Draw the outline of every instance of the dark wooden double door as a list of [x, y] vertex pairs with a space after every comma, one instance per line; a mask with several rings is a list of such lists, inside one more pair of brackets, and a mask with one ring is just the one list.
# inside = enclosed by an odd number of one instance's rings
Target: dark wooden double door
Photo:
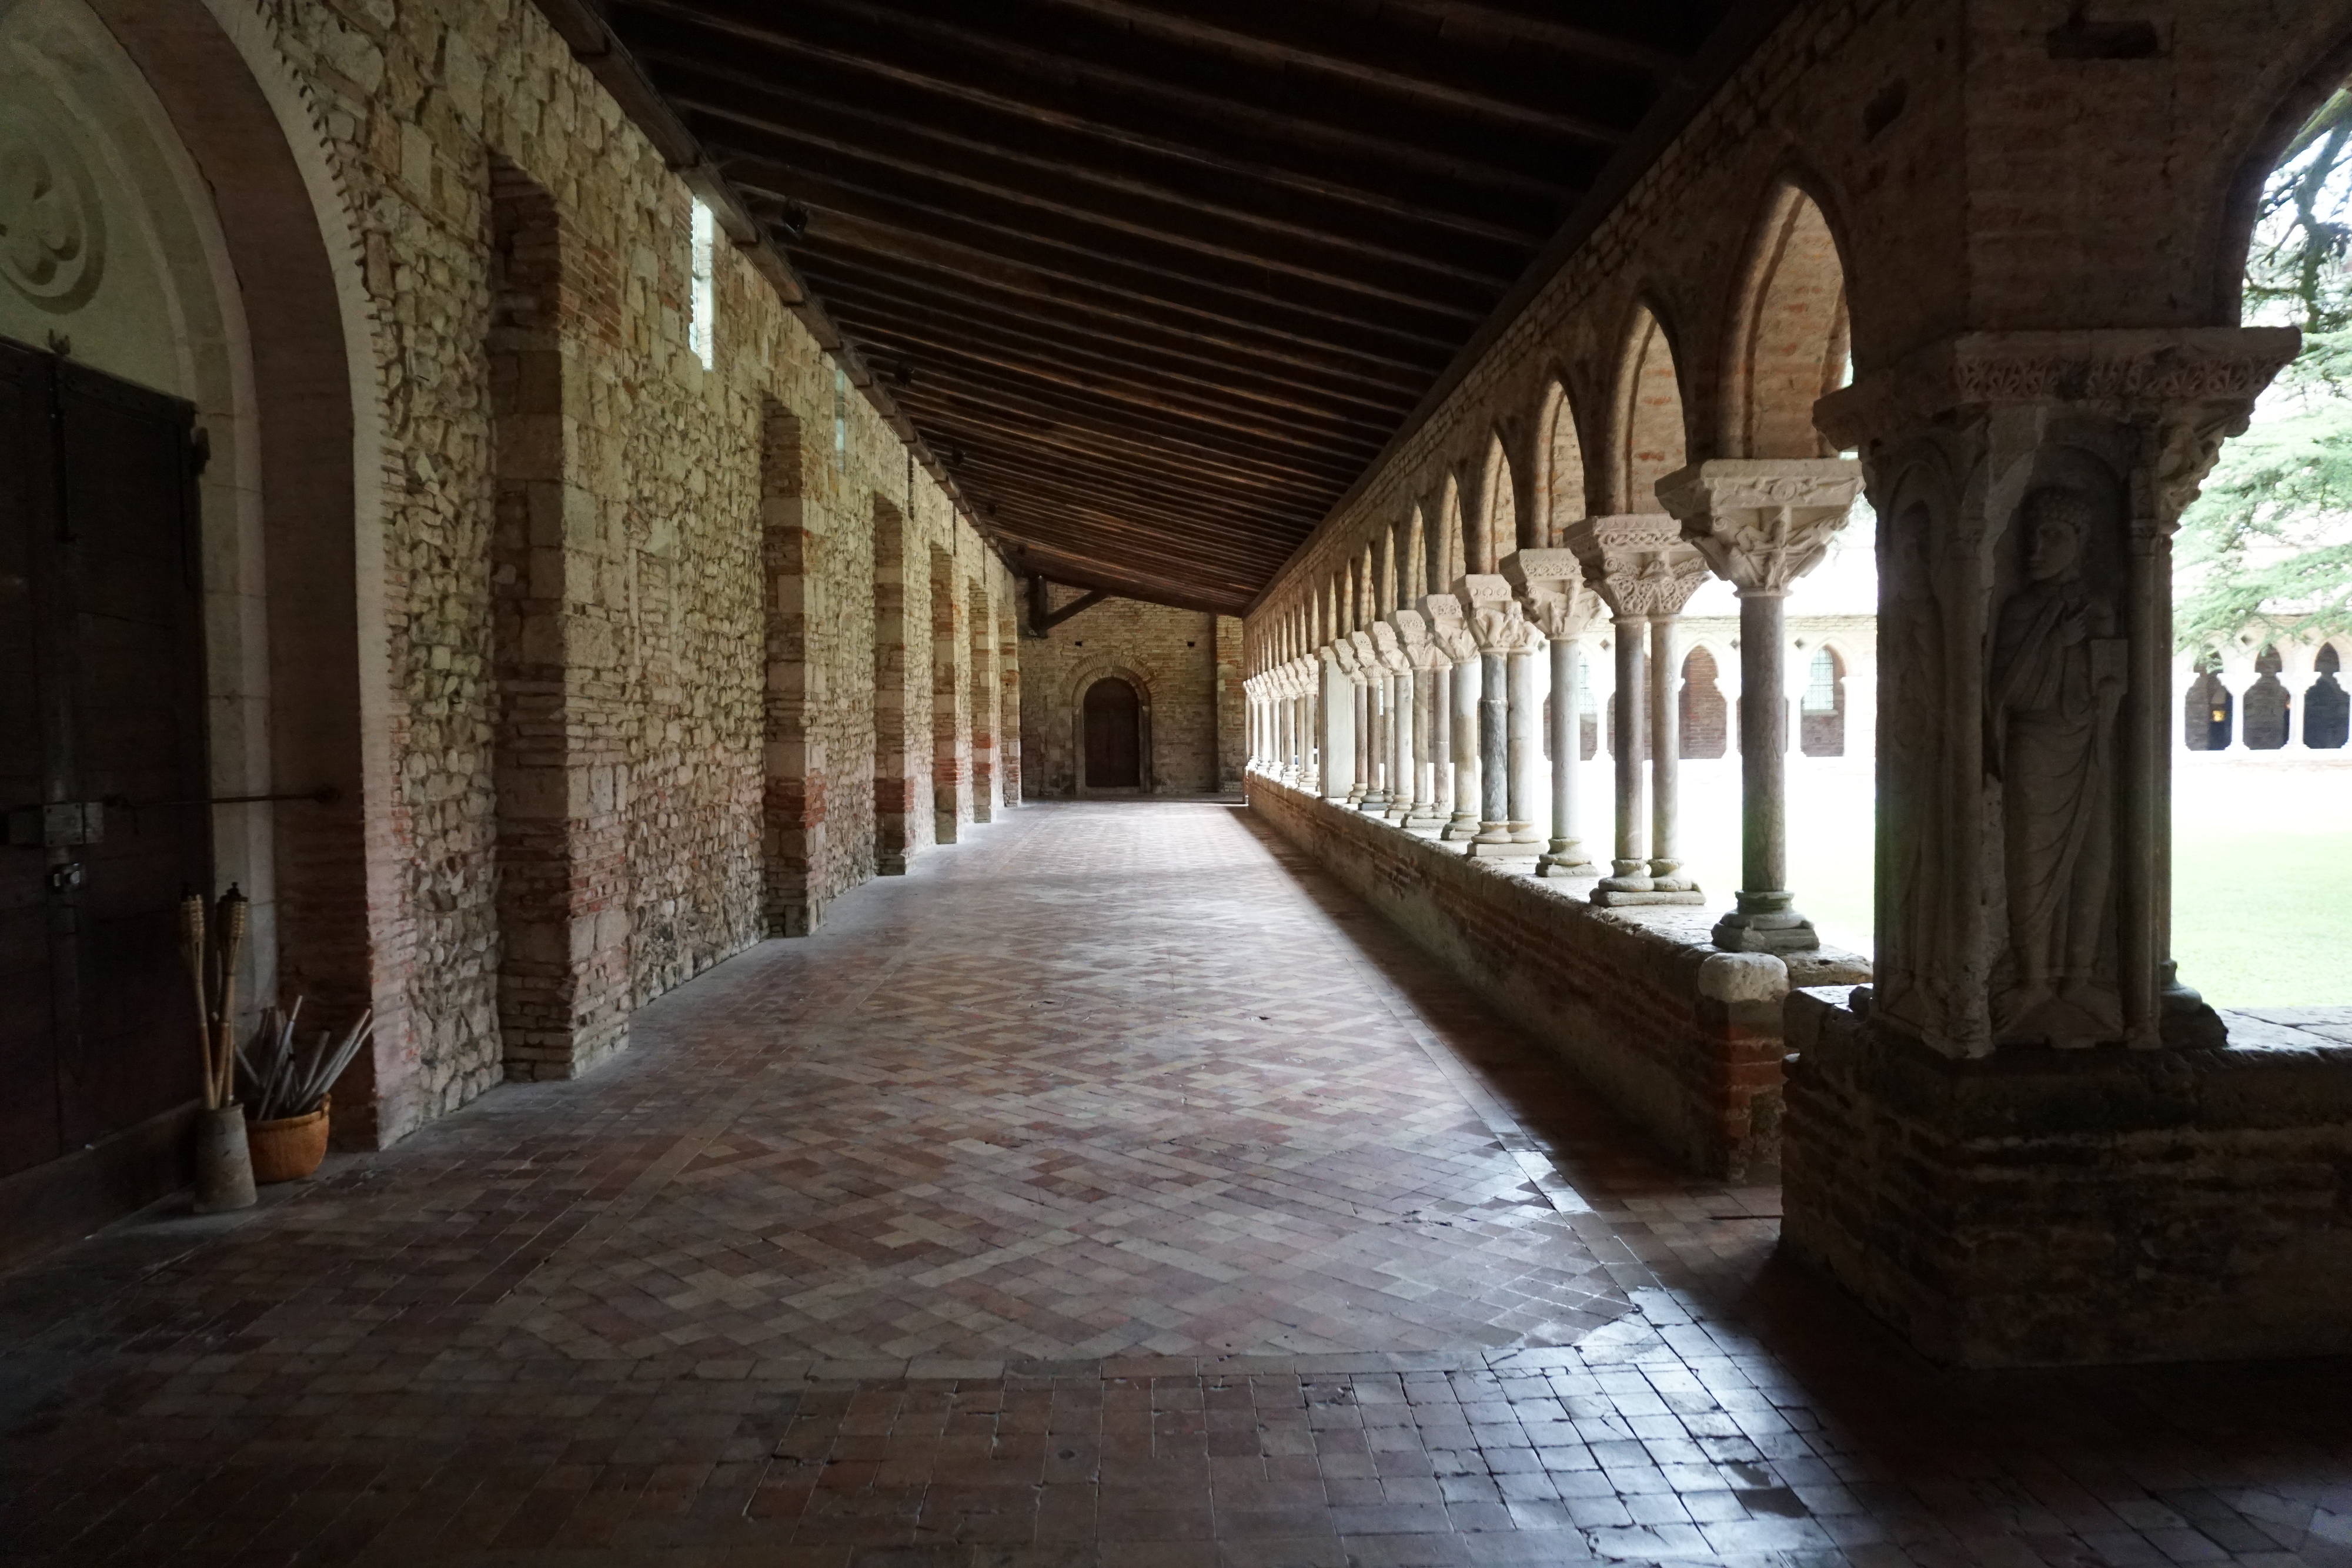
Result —
[[[195, 444], [191, 405], [0, 338], [0, 805], [8, 812], [0, 857], [0, 1246], [5, 1250], [23, 1218], [23, 1173], [154, 1121], [197, 1097], [201, 1082], [193, 1003], [178, 955], [176, 906], [184, 890], [211, 890]], [[139, 1176], [90, 1176], [152, 1187], [177, 1153], [158, 1144]], [[125, 1190], [110, 1207], [120, 1209], [157, 1194]]]

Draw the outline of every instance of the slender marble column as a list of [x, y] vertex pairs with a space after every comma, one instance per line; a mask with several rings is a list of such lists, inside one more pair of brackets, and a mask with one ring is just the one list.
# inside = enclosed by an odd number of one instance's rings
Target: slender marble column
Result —
[[1451, 815], [1441, 837], [1456, 841], [1474, 839], [1478, 831], [1481, 789], [1479, 749], [1479, 715], [1482, 696], [1483, 664], [1473, 645], [1466, 657], [1455, 656], [1450, 684], [1449, 744], [1453, 786]]
[[1454, 670], [1451, 657], [1439, 649], [1437, 667], [1432, 672], [1431, 703], [1432, 730], [1430, 747], [1433, 778], [1431, 827], [1442, 831], [1450, 820], [1453, 800], [1452, 728], [1452, 690]]
[[1352, 748], [1346, 733], [1352, 708], [1350, 684], [1334, 645], [1325, 645], [1318, 659], [1320, 777], [1319, 792], [1328, 802], [1343, 803], [1353, 784]]
[[1575, 782], [1580, 764], [1580, 727], [1577, 706], [1577, 678], [1581, 651], [1573, 637], [1553, 637], [1549, 643], [1552, 682], [1548, 714], [1551, 751], [1551, 837], [1538, 867], [1538, 875], [1559, 877], [1594, 874], [1579, 839]]
[[1538, 854], [1545, 839], [1536, 821], [1542, 789], [1538, 782], [1542, 768], [1541, 705], [1537, 694], [1537, 651], [1545, 640], [1530, 635], [1508, 657], [1508, 688], [1507, 746], [1509, 774], [1507, 807], [1510, 837], [1515, 843], [1526, 846], [1528, 854]]
[[1491, 846], [1510, 847], [1508, 739], [1507, 645], [1490, 646], [1481, 641], [1481, 694], [1478, 709], [1479, 762], [1481, 776], [1480, 831], [1473, 842], [1473, 853], [1493, 852]]
[[1601, 881], [1594, 894], [1595, 902], [1609, 902], [1603, 894], [1646, 895], [1653, 893], [1643, 822], [1643, 740], [1647, 722], [1645, 650], [1646, 617], [1621, 613], [1612, 622], [1616, 687], [1611, 717], [1615, 796], [1615, 840], [1612, 875]]
[[1372, 733], [1369, 678], [1359, 666], [1351, 675], [1351, 699], [1355, 718], [1353, 742], [1356, 758], [1356, 778], [1349, 797], [1349, 806], [1360, 808], [1372, 787]]
[[1676, 657], [1677, 614], [1654, 615], [1650, 622], [1650, 728], [1652, 828], [1651, 880], [1654, 891], [1696, 894], [1696, 884], [1683, 875], [1677, 842], [1679, 743], [1676, 700], [1679, 674]]
[[1388, 767], [1390, 749], [1389, 680], [1385, 668], [1376, 661], [1371, 665], [1367, 689], [1372, 732], [1370, 753], [1371, 772], [1367, 791], [1360, 803], [1360, 809], [1370, 815], [1385, 815], [1389, 804]]
[[1785, 597], [1790, 583], [1818, 564], [1849, 514], [1862, 484], [1860, 465], [1848, 459], [1717, 460], [1694, 465], [1660, 482], [1657, 493], [1717, 575], [1732, 582], [1739, 594], [1741, 622], [1739, 725], [1742, 783], [1742, 882], [1734, 908], [1718, 921], [1710, 938], [1723, 949], [1796, 952], [1820, 946], [1813, 927], [1795, 908], [1787, 883], [1785, 823], [1787, 727]]

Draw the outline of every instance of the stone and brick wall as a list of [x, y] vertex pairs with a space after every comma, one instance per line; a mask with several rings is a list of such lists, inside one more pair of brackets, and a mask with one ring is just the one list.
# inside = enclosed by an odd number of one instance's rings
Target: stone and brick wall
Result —
[[[301, 109], [287, 127], [327, 209], [278, 220], [315, 223], [349, 284], [343, 306], [362, 402], [353, 415], [381, 457], [360, 510], [382, 527], [362, 539], [360, 645], [383, 650], [358, 675], [369, 731], [369, 985], [382, 1022], [375, 1052], [337, 1095], [340, 1136], [386, 1142], [511, 1073], [563, 1076], [623, 1046], [630, 1009], [765, 934], [807, 930], [831, 898], [951, 835], [975, 814], [973, 619], [999, 624], [1012, 603], [1009, 574], [751, 265], [722, 241], [715, 260], [715, 363], [707, 370], [691, 346], [690, 193], [530, 5], [519, 1], [217, 0], [212, 8], [276, 101]], [[933, 679], [934, 623], [950, 621], [951, 682]]]
[[[1239, 686], [1240, 622], [1237, 619], [1112, 597], [1053, 627], [1046, 638], [1024, 640], [1020, 697], [1023, 764], [1029, 795], [1042, 798], [1069, 796], [1077, 789], [1081, 733], [1077, 714], [1087, 686], [1108, 674], [1134, 684], [1145, 706], [1145, 788], [1157, 794], [1203, 793], [1238, 788], [1245, 751], [1244, 701]], [[1080, 597], [1080, 590], [1053, 584], [1050, 603], [1056, 609]]]

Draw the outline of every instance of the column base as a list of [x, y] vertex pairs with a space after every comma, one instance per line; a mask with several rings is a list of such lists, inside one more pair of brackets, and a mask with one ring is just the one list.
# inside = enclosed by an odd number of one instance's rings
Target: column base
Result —
[[1489, 825], [1488, 830], [1468, 842], [1465, 852], [1471, 858], [1499, 861], [1531, 861], [1537, 859], [1541, 850], [1538, 845], [1523, 843], [1511, 839], [1505, 833], [1494, 831], [1494, 825]]
[[1638, 905], [1697, 904], [1706, 902], [1703, 894], [1695, 888], [1678, 890], [1654, 887], [1641, 890], [1611, 888], [1605, 881], [1589, 895], [1594, 904], [1606, 907]]
[[1451, 841], [1467, 841], [1475, 838], [1481, 825], [1475, 818], [1456, 812], [1451, 817], [1441, 833], [1441, 839]]
[[1555, 878], [1598, 877], [1599, 870], [1585, 854], [1579, 841], [1556, 837], [1551, 840], [1539, 860], [1537, 875]]
[[2173, 1050], [2210, 1050], [2222, 1048], [2227, 1042], [2227, 1028], [2213, 1008], [2205, 1002], [2200, 993], [2178, 981], [2177, 962], [2167, 959], [2162, 966], [2158, 1000], [2158, 1031], [2163, 1047]]
[[1743, 890], [1737, 894], [1737, 906], [1719, 919], [1709, 936], [1715, 946], [1727, 951], [1777, 953], [1815, 949], [1821, 946], [1818, 935], [1807, 918], [1792, 907], [1792, 894], [1777, 891], [1753, 892]]

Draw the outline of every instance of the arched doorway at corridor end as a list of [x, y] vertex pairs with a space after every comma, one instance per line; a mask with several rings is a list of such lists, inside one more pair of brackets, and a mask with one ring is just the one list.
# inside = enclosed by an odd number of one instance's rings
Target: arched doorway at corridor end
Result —
[[1113, 792], [1147, 792], [1145, 733], [1148, 706], [1137, 685], [1121, 674], [1110, 674], [1095, 678], [1085, 688], [1078, 716], [1080, 732], [1078, 788], [1081, 794]]

